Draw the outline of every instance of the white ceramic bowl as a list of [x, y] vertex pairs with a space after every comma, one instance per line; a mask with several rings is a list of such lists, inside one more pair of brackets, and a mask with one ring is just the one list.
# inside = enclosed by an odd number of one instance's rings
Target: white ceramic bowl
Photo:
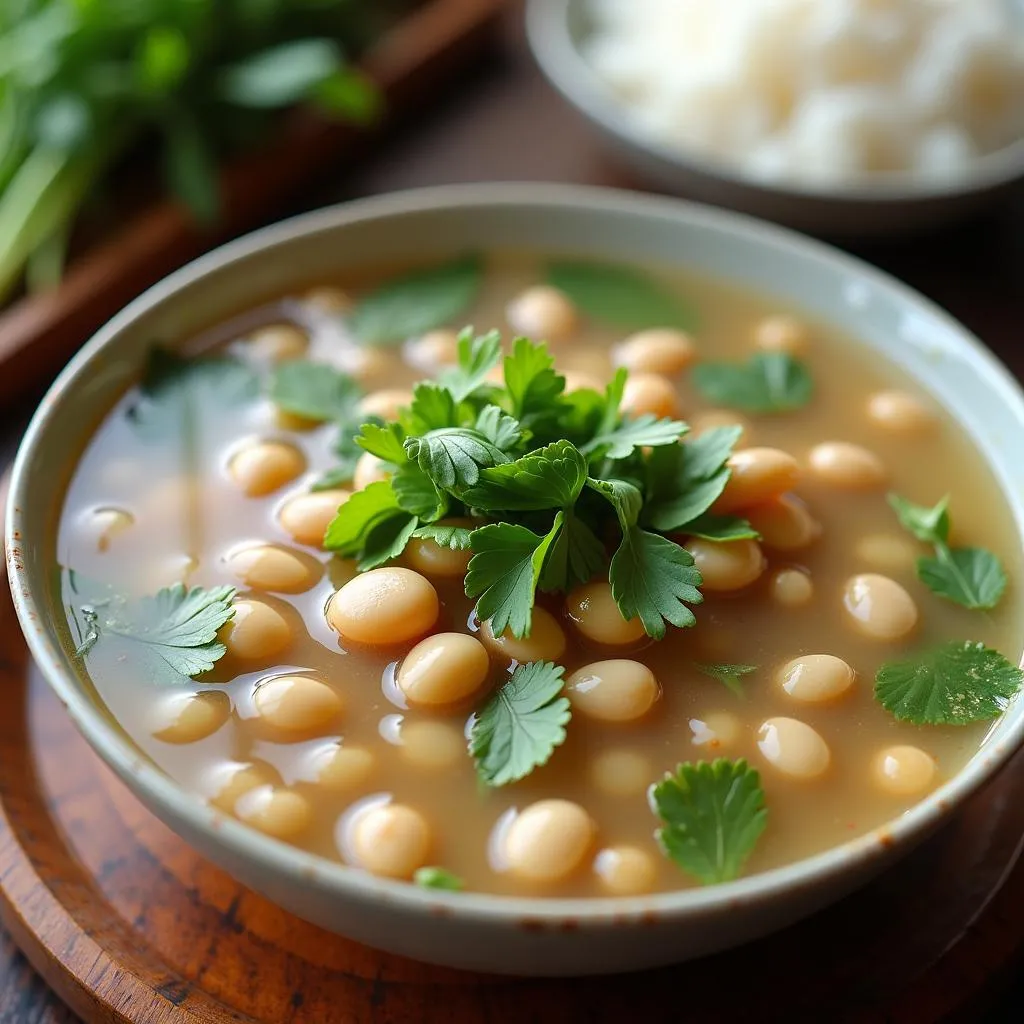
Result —
[[527, 0], [527, 26], [530, 45], [543, 72], [566, 99], [595, 126], [629, 167], [645, 182], [663, 190], [770, 219], [807, 232], [834, 237], [859, 238], [896, 237], [948, 225], [967, 218], [1024, 187], [1024, 140], [978, 159], [964, 179], [926, 181], [910, 173], [886, 172], [843, 187], [766, 184], [739, 168], [694, 149], [682, 151], [648, 134], [630, 118], [628, 110], [590, 67], [580, 52], [580, 44], [590, 30], [587, 12], [589, 0]]
[[374, 877], [305, 853], [251, 830], [183, 790], [140, 755], [94, 703], [65, 647], [51, 533], [77, 444], [139, 373], [146, 349], [154, 337], [175, 342], [266, 295], [316, 279], [338, 278], [363, 265], [437, 258], [457, 250], [497, 248], [585, 253], [612, 261], [648, 261], [697, 269], [762, 291], [853, 331], [865, 344], [905, 367], [949, 409], [980, 446], [1000, 479], [1024, 536], [1024, 396], [1004, 368], [958, 324], [915, 293], [860, 262], [771, 226], [673, 200], [561, 186], [484, 185], [420, 191], [366, 200], [306, 215], [241, 239], [196, 261], [142, 295], [93, 338], [60, 376], [33, 419], [15, 464], [7, 520], [9, 568], [15, 603], [33, 655], [88, 741], [152, 811], [196, 848], [243, 882], [301, 917], [374, 946], [429, 961], [490, 971], [537, 974], [598, 973], [660, 965], [731, 946], [780, 927], [842, 895], [884, 867], [941, 823], [1005, 761], [1024, 736], [1024, 700], [1015, 701], [982, 749], [962, 772], [904, 815], [867, 835], [799, 863], [720, 886], [633, 898], [544, 900], [429, 891]]

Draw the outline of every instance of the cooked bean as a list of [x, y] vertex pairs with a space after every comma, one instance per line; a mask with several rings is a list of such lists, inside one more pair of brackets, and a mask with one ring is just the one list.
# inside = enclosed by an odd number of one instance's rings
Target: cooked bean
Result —
[[596, 581], [576, 587], [568, 595], [566, 601], [567, 612], [579, 632], [592, 641], [611, 646], [622, 646], [635, 644], [646, 635], [643, 624], [639, 618], [624, 619], [613, 597], [608, 581]]
[[644, 794], [653, 777], [653, 767], [645, 756], [638, 751], [629, 749], [611, 749], [598, 752], [591, 764], [590, 775], [593, 784], [607, 795], [618, 797], [629, 797]]
[[259, 683], [254, 692], [253, 701], [261, 720], [271, 727], [291, 734], [312, 735], [325, 731], [340, 715], [344, 706], [342, 699], [334, 689], [325, 683], [309, 676], [297, 675], [282, 675], [267, 679]]
[[862, 574], [849, 578], [844, 589], [844, 606], [856, 629], [864, 635], [878, 640], [891, 641], [901, 639], [910, 633], [917, 624], [918, 612], [916, 604], [908, 592], [898, 583], [886, 576], [875, 574]]
[[547, 285], [539, 285], [528, 288], [509, 303], [506, 309], [506, 319], [514, 330], [535, 340], [556, 343], [564, 341], [576, 331], [578, 324], [578, 317], [573, 303], [562, 291]]
[[559, 661], [566, 650], [566, 637], [558, 621], [545, 609], [539, 606], [533, 606], [531, 629], [528, 636], [516, 639], [508, 628], [498, 637], [494, 636], [490, 621], [480, 623], [479, 637], [487, 648], [505, 659], [523, 664], [532, 661]]
[[746, 510], [745, 516], [756, 531], [761, 534], [761, 543], [766, 547], [782, 551], [798, 550], [810, 546], [820, 537], [822, 530], [820, 523], [812, 516], [804, 503], [794, 495], [785, 494], [775, 499], [753, 506]]
[[384, 420], [391, 420], [396, 418], [401, 410], [411, 404], [413, 397], [411, 391], [399, 389], [384, 389], [367, 394], [359, 403], [359, 413], [366, 417], [376, 416]]
[[306, 291], [303, 297], [306, 303], [322, 313], [346, 313], [354, 307], [354, 301], [350, 295], [342, 289], [332, 286], [316, 286]]
[[285, 788], [266, 785], [245, 792], [235, 803], [235, 814], [243, 821], [272, 837], [284, 839], [293, 837], [307, 828], [314, 816], [308, 800], [300, 794]]
[[737, 716], [728, 712], [710, 712], [690, 720], [691, 741], [695, 746], [707, 748], [709, 752], [717, 752], [735, 745], [739, 739], [742, 731], [741, 723]]
[[712, 507], [715, 513], [730, 513], [769, 501], [793, 489], [799, 479], [799, 465], [791, 455], [778, 449], [765, 447], [754, 447], [737, 451], [727, 460], [731, 474], [723, 492]]
[[431, 832], [426, 820], [420, 812], [402, 804], [388, 803], [369, 808], [357, 814], [350, 831], [351, 850], [359, 866], [376, 875], [394, 878], [411, 878], [414, 872], [425, 863], [431, 847]]
[[757, 580], [763, 572], [767, 564], [758, 542], [749, 539], [726, 542], [715, 542], [693, 537], [685, 546], [694, 559], [694, 563], [703, 577], [703, 590], [728, 592], [741, 589]]
[[434, 329], [407, 343], [405, 350], [408, 361], [421, 370], [432, 373], [442, 368], [454, 365], [458, 360], [458, 333], [449, 329]]
[[176, 694], [166, 698], [156, 705], [154, 726], [152, 732], [157, 739], [174, 744], [188, 744], [204, 739], [219, 730], [229, 718], [232, 704], [226, 693], [217, 691], [202, 691], [196, 693]]
[[448, 705], [462, 700], [478, 691], [490, 672], [490, 662], [486, 648], [475, 637], [460, 633], [439, 633], [424, 639], [411, 650], [399, 667], [396, 677], [397, 685], [411, 704], [430, 707]]
[[249, 346], [258, 356], [269, 361], [278, 362], [302, 357], [306, 353], [309, 341], [305, 331], [293, 324], [283, 323], [265, 326], [256, 330], [249, 336]]
[[460, 550], [454, 549], [430, 539], [413, 538], [406, 547], [405, 556], [412, 568], [428, 576], [451, 578], [464, 576], [473, 553], [470, 549]]
[[[350, 358], [345, 361], [344, 370], [366, 389], [381, 394], [390, 394], [388, 386], [407, 372], [407, 367], [398, 354], [389, 349], [373, 346], [361, 346], [350, 354]], [[396, 393], [403, 396], [406, 403], [412, 399], [410, 394], [400, 391]], [[383, 415], [383, 413], [366, 412], [365, 415]], [[383, 392], [375, 390], [383, 388]]]
[[645, 414], [650, 414], [657, 417], [674, 418], [680, 415], [681, 407], [679, 397], [674, 385], [668, 378], [657, 374], [647, 373], [637, 373], [630, 375], [626, 382], [620, 407], [621, 415], [628, 417], [638, 417]]
[[562, 373], [573, 372], [583, 374], [593, 379], [605, 381], [611, 377], [613, 371], [612, 362], [607, 350], [601, 346], [590, 344], [584, 344], [560, 348], [558, 352], [558, 370]]
[[350, 497], [350, 492], [340, 489], [332, 489], [300, 495], [288, 500], [282, 507], [279, 514], [279, 519], [284, 529], [298, 542], [309, 546], [322, 547], [327, 527], [337, 514], [339, 507]]
[[391, 471], [386, 462], [373, 454], [366, 452], [356, 460], [352, 484], [355, 491], [362, 490], [374, 483], [390, 479]]
[[795, 318], [787, 315], [774, 315], [765, 318], [757, 325], [754, 335], [755, 346], [763, 352], [774, 353], [783, 353], [794, 356], [800, 355], [806, 349], [809, 339], [809, 333], [805, 325]]
[[626, 722], [636, 720], [646, 715], [660, 695], [660, 686], [649, 668], [640, 662], [622, 659], [593, 662], [573, 672], [566, 681], [565, 691], [575, 710], [587, 717], [607, 722]]
[[322, 574], [322, 566], [315, 560], [299, 552], [278, 545], [262, 544], [237, 549], [228, 555], [226, 560], [229, 570], [249, 587], [256, 590], [285, 593], [300, 593], [313, 587]]
[[935, 426], [935, 419], [931, 411], [921, 400], [906, 392], [891, 390], [874, 393], [868, 400], [867, 413], [870, 420], [876, 424], [894, 433], [908, 435], [923, 434]]
[[769, 764], [784, 775], [798, 779], [811, 779], [821, 776], [829, 767], [831, 756], [827, 743], [815, 729], [798, 720], [785, 717], [773, 717], [763, 722], [759, 729], [757, 742], [761, 753]]
[[855, 553], [858, 558], [875, 568], [893, 572], [908, 571], [913, 569], [922, 550], [919, 544], [909, 537], [889, 534], [873, 534], [864, 537], [855, 545]]
[[310, 757], [309, 772], [320, 786], [331, 791], [346, 792], [362, 787], [372, 775], [376, 765], [375, 757], [371, 751], [361, 747], [344, 744], [340, 741], [334, 741], [320, 748]]
[[578, 804], [563, 799], [545, 799], [529, 805], [519, 813], [509, 827], [505, 837], [505, 853], [510, 871], [528, 881], [538, 883], [552, 883], [562, 880], [577, 870], [590, 851], [596, 832], [596, 826], [588, 813]]
[[838, 657], [827, 654], [809, 654], [793, 659], [782, 666], [777, 675], [777, 682], [788, 695], [797, 701], [811, 703], [832, 701], [846, 693], [853, 684], [856, 675], [851, 666]]
[[246, 496], [257, 497], [268, 495], [296, 479], [306, 470], [305, 456], [293, 445], [282, 442], [272, 441], [253, 443], [239, 450], [230, 460], [229, 471], [232, 478]]
[[651, 891], [656, 882], [657, 874], [653, 859], [648, 853], [636, 847], [628, 846], [617, 846], [600, 850], [594, 861], [594, 869], [603, 887], [609, 894], [620, 896], [638, 895]]
[[441, 720], [403, 721], [400, 732], [401, 745], [400, 750], [405, 760], [415, 767], [431, 770], [451, 768], [467, 757], [467, 744], [463, 730]]
[[275, 609], [261, 601], [250, 598], [238, 598], [233, 605], [234, 615], [219, 632], [219, 638], [226, 646], [231, 656], [246, 660], [266, 660], [280, 653], [288, 647], [293, 639], [292, 630], [285, 618]]
[[234, 762], [230, 762], [216, 767], [211, 774], [211, 780], [213, 792], [212, 802], [223, 810], [233, 814], [239, 797], [260, 787], [271, 787], [280, 781], [276, 773], [263, 764]]
[[807, 573], [798, 569], [789, 568], [780, 570], [774, 574], [771, 583], [772, 596], [775, 601], [785, 607], [791, 608], [804, 606], [810, 602], [814, 594], [813, 584]]
[[736, 426], [740, 427], [742, 432], [736, 442], [741, 448], [752, 445], [753, 427], [749, 420], [740, 414], [731, 410], [723, 409], [713, 409], [698, 413], [690, 419], [689, 424], [691, 429], [688, 439], [696, 439], [712, 430], [725, 427]]
[[693, 339], [687, 333], [671, 328], [654, 328], [638, 332], [625, 339], [614, 351], [615, 364], [626, 368], [631, 373], [652, 373], [672, 376], [680, 373], [695, 360], [697, 353]]
[[880, 751], [876, 756], [872, 765], [874, 779], [879, 788], [889, 794], [904, 797], [922, 795], [932, 787], [936, 773], [936, 765], [934, 759], [921, 749], [908, 745], [895, 745]]
[[603, 394], [606, 384], [599, 378], [588, 373], [570, 370], [565, 370], [563, 374], [565, 381], [564, 392], [569, 394], [582, 390], [592, 390]]
[[848, 490], [866, 490], [880, 488], [887, 481], [887, 473], [884, 464], [876, 454], [861, 446], [845, 442], [826, 442], [813, 447], [808, 456], [809, 469], [818, 480], [833, 487]]
[[439, 601], [436, 591], [426, 578], [411, 570], [395, 567], [370, 570], [357, 576], [338, 590], [328, 603], [327, 618], [330, 625], [344, 639], [370, 645], [395, 645], [405, 643], [426, 633], [435, 623], [439, 613]]
[[135, 520], [131, 513], [122, 509], [110, 507], [92, 509], [88, 515], [88, 528], [91, 534], [95, 536], [97, 551], [106, 552], [115, 538], [127, 530], [134, 524]]

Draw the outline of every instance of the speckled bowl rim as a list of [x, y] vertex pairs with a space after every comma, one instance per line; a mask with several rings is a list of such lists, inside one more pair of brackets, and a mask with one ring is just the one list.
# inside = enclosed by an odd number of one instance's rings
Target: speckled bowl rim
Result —
[[976, 159], [965, 177], [953, 179], [924, 179], [909, 171], [878, 172], [865, 179], [833, 185], [765, 180], [737, 165], [707, 154], [695, 147], [674, 147], [634, 125], [623, 109], [621, 101], [604, 85], [583, 57], [568, 25], [572, 10], [586, 0], [527, 0], [526, 19], [528, 40], [535, 59], [548, 79], [568, 102], [608, 133], [635, 149], [649, 153], [665, 164], [677, 166], [681, 173], [693, 172], [742, 188], [758, 191], [766, 195], [841, 203], [902, 203], [949, 199], [981, 193], [1007, 185], [1024, 176], [1024, 138]]
[[73, 396], [104, 347], [138, 318], [210, 272], [242, 261], [263, 249], [368, 221], [440, 209], [565, 208], [602, 215], [657, 217], [730, 236], [739, 244], [753, 240], [827, 263], [906, 306], [935, 318], [958, 336], [955, 345], [982, 369], [992, 400], [1013, 409], [1024, 439], [1024, 393], [1005, 367], [969, 332], [935, 305], [891, 277], [824, 244], [752, 218], [678, 200], [583, 186], [496, 183], [435, 187], [368, 198], [298, 216], [240, 238], [188, 264], [142, 294], [97, 333], [60, 374], [33, 417], [16, 457], [8, 501], [5, 539], [14, 604], [32, 656], [87, 741], [128, 784], [211, 843], [292, 882], [360, 900], [510, 925], [529, 920], [541, 926], [609, 926], [651, 918], [684, 920], [724, 912], [739, 905], [771, 901], [851, 871], [903, 844], [911, 845], [944, 820], [1000, 768], [1024, 739], [1024, 713], [997, 739], [991, 739], [958, 774], [904, 814], [865, 835], [795, 863], [719, 885], [637, 897], [533, 898], [420, 889], [407, 883], [378, 878], [264, 836], [234, 820], [181, 787], [140, 754], [85, 693], [80, 682], [63, 669], [55, 624], [48, 622], [47, 596], [53, 581], [30, 578], [18, 551], [35, 526], [21, 511], [36, 451], [42, 444], [56, 406]]

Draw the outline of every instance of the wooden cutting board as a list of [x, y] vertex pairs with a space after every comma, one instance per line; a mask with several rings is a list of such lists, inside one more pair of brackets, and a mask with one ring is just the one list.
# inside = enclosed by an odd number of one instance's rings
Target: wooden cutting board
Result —
[[812, 919], [744, 948], [685, 965], [636, 974], [575, 980], [511, 979], [430, 967], [363, 947], [304, 923], [238, 884], [202, 858], [146, 811], [82, 740], [27, 654], [7, 591], [0, 578], [0, 691], [5, 697], [0, 723], [0, 918], [36, 969], [87, 1024], [211, 1024], [258, 1021], [268, 1024], [555, 1024], [684, 1021], [694, 1024], [794, 1021], [917, 1024], [953, 1020], [975, 1021], [1009, 976], [1024, 945], [1024, 866], [1019, 861], [1024, 823], [1024, 754], [1020, 755], [935, 837], [871, 885]]

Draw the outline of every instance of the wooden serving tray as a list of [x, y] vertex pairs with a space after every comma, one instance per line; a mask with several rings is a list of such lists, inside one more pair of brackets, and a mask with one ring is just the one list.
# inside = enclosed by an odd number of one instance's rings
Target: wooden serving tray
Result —
[[517, 979], [477, 975], [423, 965], [355, 944], [300, 921], [238, 884], [203, 859], [147, 812], [83, 741], [29, 657], [14, 616], [0, 562], [0, 689], [5, 697], [0, 723], [0, 918], [27, 957], [61, 998], [89, 1024], [214, 1024], [258, 1021], [267, 1024], [498, 1024], [644, 1021], [726, 1024], [776, 1020], [916, 1024], [953, 1020], [976, 1021], [1010, 975], [1024, 941], [1024, 865], [1018, 863], [1024, 822], [1024, 753], [1018, 757], [939, 834], [867, 888], [812, 919], [739, 950], [680, 966], [636, 974], [575, 980]]
[[222, 176], [223, 212], [215, 230], [200, 230], [179, 203], [165, 200], [144, 211], [73, 262], [57, 289], [21, 299], [0, 312], [0, 408], [41, 390], [90, 335], [141, 291], [210, 247], [283, 214], [304, 185], [338, 171], [370, 147], [387, 123], [401, 122], [430, 102], [468, 63], [483, 53], [507, 0], [426, 0], [368, 50], [360, 66], [384, 94], [386, 121], [371, 132], [301, 114], [287, 120], [279, 137], [269, 146], [228, 166]]

